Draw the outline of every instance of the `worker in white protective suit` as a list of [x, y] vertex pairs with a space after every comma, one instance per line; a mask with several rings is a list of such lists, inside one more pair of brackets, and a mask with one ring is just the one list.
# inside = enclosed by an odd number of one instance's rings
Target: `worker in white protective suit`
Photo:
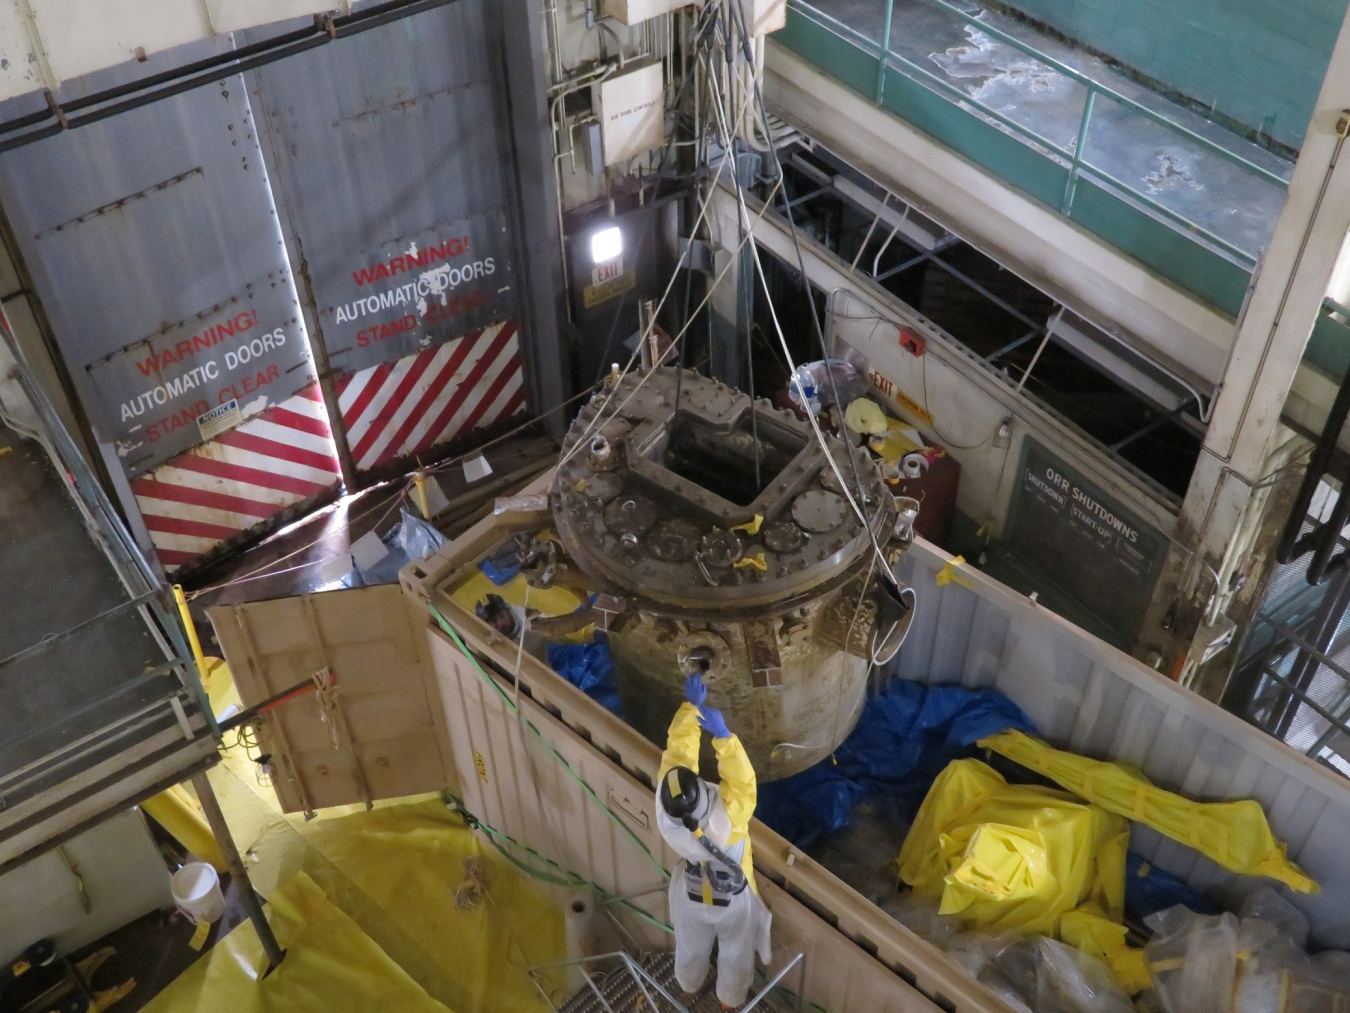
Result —
[[[770, 913], [759, 896], [753, 873], [749, 826], [756, 804], [757, 778], [741, 743], [728, 729], [720, 711], [705, 705], [707, 691], [699, 673], [686, 677], [686, 698], [671, 723], [659, 773], [657, 819], [661, 835], [682, 858], [673, 871], [669, 889], [669, 908], [675, 934], [675, 977], [682, 990], [692, 993], [701, 989], [706, 978], [715, 941], [719, 949], [716, 994], [725, 1009], [743, 1005], [753, 979], [756, 950], [766, 965], [770, 960]], [[710, 731], [721, 780], [720, 785], [709, 784], [698, 775], [701, 730]]]

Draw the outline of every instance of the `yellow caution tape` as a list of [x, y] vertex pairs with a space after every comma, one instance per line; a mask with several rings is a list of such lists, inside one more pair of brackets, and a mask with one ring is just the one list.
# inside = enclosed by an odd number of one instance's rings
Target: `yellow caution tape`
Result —
[[211, 927], [211, 922], [202, 922], [197, 924], [195, 931], [189, 941], [189, 946], [195, 951], [200, 951], [205, 943], [209, 935]]
[[762, 551], [753, 556], [746, 556], [734, 563], [732, 567], [742, 569], [753, 568], [762, 572], [766, 572], [768, 568], [765, 553]]
[[963, 556], [956, 556], [945, 564], [936, 574], [936, 582], [938, 586], [945, 586], [954, 581], [959, 585], [971, 590], [977, 590], [975, 583], [959, 573], [955, 568], [966, 563]]
[[759, 514], [755, 514], [752, 520], [738, 525], [731, 526], [730, 530], [735, 531], [743, 531], [749, 535], [753, 536], [758, 534], [764, 520], [763, 516]]

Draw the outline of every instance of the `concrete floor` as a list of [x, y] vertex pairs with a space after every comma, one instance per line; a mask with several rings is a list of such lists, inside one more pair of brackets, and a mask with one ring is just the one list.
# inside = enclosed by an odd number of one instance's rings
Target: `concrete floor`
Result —
[[[1251, 255], [1267, 246], [1284, 199], [1284, 190], [1104, 97], [1098, 97], [1088, 135], [1087, 161]], [[1064, 150], [1072, 146], [1078, 132], [1087, 89], [1051, 67], [987, 35], [926, 0], [895, 0], [890, 49]], [[1155, 92], [1090, 55], [1043, 34], [1016, 19], [965, 2], [962, 9], [1092, 79], [1287, 179], [1292, 174], [1293, 164]], [[815, 7], [878, 42], [883, 34], [886, 0], [811, 0]]]
[[[130, 597], [106, 557], [90, 535], [75, 504], [43, 448], [0, 425], [0, 660], [96, 617]], [[0, 777], [168, 694], [177, 681], [168, 676], [137, 686], [130, 685], [141, 672], [165, 661], [139, 614], [133, 611], [96, 625], [0, 669]], [[17, 801], [13, 794], [4, 791], [6, 802]]]

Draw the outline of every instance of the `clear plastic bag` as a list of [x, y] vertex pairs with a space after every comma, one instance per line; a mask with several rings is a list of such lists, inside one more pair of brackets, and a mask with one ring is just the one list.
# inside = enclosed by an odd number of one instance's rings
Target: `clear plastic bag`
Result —
[[1034, 1001], [1037, 991], [1037, 938], [1023, 938], [1007, 947], [996, 956], [993, 967], [1003, 979], [1009, 983], [1012, 988], [1029, 1002]]
[[1160, 1005], [1164, 1013], [1230, 1013], [1237, 966], [1239, 925], [1237, 918], [1228, 913], [1215, 916], [1198, 915], [1181, 905], [1150, 915], [1145, 922], [1156, 934], [1144, 949]]
[[957, 918], [938, 914], [938, 906], [935, 901], [917, 897], [910, 892], [882, 904], [884, 911], [919, 937], [944, 950], [962, 930], [961, 921]]
[[1309, 924], [1306, 916], [1270, 884], [1262, 884], [1247, 897], [1240, 908], [1239, 916], [1244, 922], [1250, 919], [1258, 919], [1269, 924], [1280, 934], [1301, 950], [1306, 947], [1309, 931]]
[[[845, 406], [868, 393], [871, 387], [864, 368], [860, 370], [857, 363], [843, 358], [832, 358], [827, 360], [819, 360], [799, 365], [794, 375], [803, 385], [814, 389], [815, 399], [820, 407], [829, 407], [837, 403]], [[801, 403], [796, 383], [790, 382], [788, 388], [791, 399], [801, 407]], [[808, 399], [812, 395], [808, 389]]]
[[1115, 981], [1105, 963], [1074, 948], [1048, 938], [1040, 938], [1036, 945], [1036, 972], [1037, 982], [1035, 1008], [1038, 1013], [1134, 1013], [1134, 1008], [1128, 996]]
[[414, 515], [405, 508], [401, 512], [402, 516], [398, 536], [398, 543], [409, 560], [420, 560], [430, 557], [444, 545], [446, 540], [439, 530], [428, 522]]

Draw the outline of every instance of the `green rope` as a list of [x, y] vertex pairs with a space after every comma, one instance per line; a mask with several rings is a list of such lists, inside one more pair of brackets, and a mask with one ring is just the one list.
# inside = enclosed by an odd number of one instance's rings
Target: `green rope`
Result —
[[451, 625], [433, 603], [428, 602], [427, 607], [442, 629], [483, 678], [495, 691], [509, 710], [516, 714], [521, 724], [531, 731], [560, 765], [581, 787], [630, 841], [638, 847], [648, 860], [667, 880], [671, 874], [650, 851], [642, 841], [606, 804], [580, 775], [570, 767], [566, 760], [547, 740], [535, 725], [522, 715], [515, 704], [496, 681], [488, 674]]
[[[535, 879], [554, 885], [571, 888], [589, 888], [606, 902], [620, 904], [641, 919], [667, 933], [673, 933], [673, 928], [630, 901], [619, 897], [598, 884], [576, 873], [478, 818], [467, 809], [463, 801], [448, 791], [442, 795], [450, 801], [469, 827], [481, 831], [493, 847], [516, 868]], [[525, 852], [556, 872], [548, 872], [518, 858], [502, 845], [501, 840]]]

